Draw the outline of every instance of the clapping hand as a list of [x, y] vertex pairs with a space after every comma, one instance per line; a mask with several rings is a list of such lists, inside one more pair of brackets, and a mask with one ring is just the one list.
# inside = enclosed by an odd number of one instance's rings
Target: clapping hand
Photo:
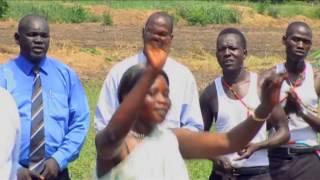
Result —
[[270, 113], [272, 111], [273, 107], [277, 105], [279, 103], [280, 95], [280, 90], [282, 83], [284, 79], [284, 75], [282, 74], [273, 74], [264, 81], [262, 85], [262, 90], [261, 97], [262, 97], [261, 101], [261, 105], [267, 113]]
[[298, 114], [301, 110], [302, 108], [301, 103], [297, 95], [293, 89], [290, 89], [289, 93], [288, 91], [287, 94], [287, 99], [284, 109], [287, 115], [288, 114], [292, 113], [296, 113]]

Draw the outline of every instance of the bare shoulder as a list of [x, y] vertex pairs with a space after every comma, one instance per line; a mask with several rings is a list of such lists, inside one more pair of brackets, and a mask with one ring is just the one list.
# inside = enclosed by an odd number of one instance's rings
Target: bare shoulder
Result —
[[314, 77], [316, 79], [320, 78], [320, 69], [317, 67], [313, 67]]
[[217, 97], [217, 93], [216, 88], [214, 81], [212, 81], [203, 91], [200, 96], [200, 104], [204, 104], [209, 105], [212, 107], [215, 103], [212, 102], [216, 101]]

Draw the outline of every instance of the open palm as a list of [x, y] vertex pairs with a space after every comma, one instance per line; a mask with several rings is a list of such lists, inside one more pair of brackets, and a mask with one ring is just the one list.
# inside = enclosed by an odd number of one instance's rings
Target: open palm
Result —
[[152, 43], [149, 43], [145, 45], [145, 49], [144, 51], [147, 58], [148, 63], [152, 66], [155, 70], [160, 71], [163, 67], [165, 63], [168, 56], [168, 48], [160, 48], [156, 46], [156, 45]]

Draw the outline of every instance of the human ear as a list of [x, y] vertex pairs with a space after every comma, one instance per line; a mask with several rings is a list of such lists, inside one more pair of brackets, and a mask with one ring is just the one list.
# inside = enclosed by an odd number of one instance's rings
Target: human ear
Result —
[[286, 43], [287, 38], [288, 37], [284, 36], [282, 38], [282, 44], [285, 45]]
[[20, 35], [17, 31], [14, 35], [14, 37], [16, 44], [18, 44], [19, 46], [20, 42]]

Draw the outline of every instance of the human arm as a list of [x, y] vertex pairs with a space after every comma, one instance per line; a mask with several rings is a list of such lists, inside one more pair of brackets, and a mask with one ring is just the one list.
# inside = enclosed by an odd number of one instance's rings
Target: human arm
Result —
[[[180, 150], [182, 154], [185, 158], [202, 158], [211, 159], [216, 156], [233, 152], [237, 151], [244, 147], [256, 134], [264, 122], [253, 120], [257, 118], [250, 116], [246, 120], [239, 124], [228, 132], [226, 133], [211, 133], [207, 132], [203, 133], [194, 133], [186, 130], [180, 129], [175, 130], [179, 143]], [[257, 107], [254, 113], [256, 117], [267, 117], [271, 112], [274, 106], [278, 104], [279, 96], [280, 92], [280, 88], [283, 78], [280, 76], [273, 76], [270, 78], [266, 79], [263, 85], [262, 98], [261, 104]]]
[[216, 96], [216, 91], [214, 83], [213, 83], [207, 87], [203, 92], [200, 97], [200, 105], [203, 121], [204, 125], [204, 129], [205, 131], [209, 131], [216, 116], [217, 112], [218, 105]]
[[282, 107], [278, 104], [272, 111], [271, 117], [267, 120], [267, 125], [275, 129], [275, 133], [267, 139], [263, 141], [256, 143], [249, 143], [244, 149], [237, 153], [239, 153], [240, 157], [235, 160], [240, 160], [248, 158], [256, 151], [261, 150], [259, 149], [264, 149], [276, 147], [280, 145], [284, 144], [288, 142], [290, 138], [290, 135], [288, 125], [288, 120], [286, 115]]
[[142, 74], [139, 79], [130, 92], [126, 93], [125, 97], [117, 110], [112, 117], [107, 127], [97, 133], [96, 137], [97, 161], [98, 176], [104, 174], [100, 172], [102, 171], [107, 172], [111, 167], [106, 170], [106, 168], [100, 171], [99, 170], [104, 163], [102, 162], [110, 161], [109, 164], [115, 161], [121, 162], [120, 153], [125, 149], [124, 140], [136, 120], [138, 115], [141, 111], [145, 97], [149, 91], [149, 89], [160, 72], [167, 58], [168, 51], [162, 49], [156, 48], [148, 44], [145, 50], [148, 62], [146, 67], [143, 70]]
[[89, 111], [87, 99], [84, 90], [78, 77], [72, 70], [69, 73], [70, 84], [68, 86], [68, 100], [67, 98], [68, 103], [69, 115], [68, 120], [69, 118], [67, 129], [61, 144], [55, 153], [51, 157], [56, 161], [59, 166], [60, 171], [66, 168], [69, 162], [70, 162], [78, 157], [88, 131], [89, 125]]

